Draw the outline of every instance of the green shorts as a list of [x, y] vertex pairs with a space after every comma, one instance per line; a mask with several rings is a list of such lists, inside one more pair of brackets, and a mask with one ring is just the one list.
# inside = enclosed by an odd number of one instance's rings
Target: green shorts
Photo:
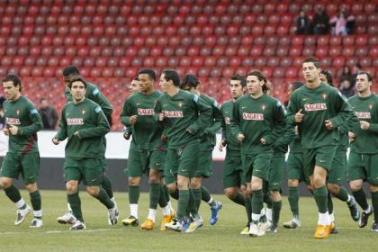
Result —
[[212, 155], [212, 151], [206, 150], [204, 151], [199, 151], [198, 156], [198, 165], [196, 170], [194, 174], [194, 177], [201, 177], [206, 178], [210, 177], [213, 173], [212, 168], [213, 168]]
[[269, 171], [268, 180], [269, 187], [269, 191], [277, 191], [281, 190], [281, 185], [283, 177], [283, 173], [286, 165], [285, 160], [285, 153], [274, 153], [271, 160], [271, 163]]
[[240, 150], [234, 151], [236, 150], [227, 150], [226, 155], [224, 162], [223, 184], [224, 188], [235, 187], [239, 187], [245, 182], [243, 178], [243, 172], [241, 158]]
[[22, 153], [15, 153], [7, 152], [2, 163], [0, 174], [1, 177], [6, 177], [16, 179], [21, 175], [25, 184], [31, 184], [37, 182], [39, 173], [40, 165], [40, 159], [39, 152], [33, 152], [24, 154]]
[[287, 163], [287, 165], [288, 179], [293, 180], [305, 181], [304, 171], [303, 160], [303, 154], [301, 153], [289, 153]]
[[328, 183], [341, 185], [345, 183], [346, 173], [346, 151], [344, 146], [339, 146], [337, 149], [333, 162], [332, 166], [332, 170], [328, 173], [327, 181]]
[[139, 150], [135, 147], [131, 147], [129, 150], [129, 157], [127, 162], [127, 166], [124, 170], [125, 175], [129, 177], [140, 177], [144, 174], [148, 174], [149, 162], [150, 151], [144, 150]]
[[378, 162], [378, 154], [361, 154], [353, 152], [350, 152], [347, 169], [348, 173], [348, 177], [349, 181], [361, 179], [368, 182], [370, 184], [378, 186], [378, 168], [377, 170]]
[[[174, 148], [169, 148], [167, 152], [166, 160], [165, 164], [164, 173], [168, 175], [170, 174], [175, 177], [178, 175], [191, 178], [194, 177], [198, 164], [198, 150], [199, 144], [197, 140], [188, 143], [180, 147]], [[167, 185], [169, 183], [166, 181]]]
[[149, 167], [150, 169], [154, 169], [160, 171], [163, 175], [165, 161], [166, 159], [167, 152], [166, 149], [161, 149], [155, 150], [152, 151], [149, 158]]
[[66, 181], [75, 180], [79, 181], [83, 181], [84, 185], [91, 186], [97, 186], [102, 183], [103, 175], [103, 164], [101, 158], [89, 158], [77, 160], [69, 158], [66, 158], [64, 164], [64, 177]]
[[258, 177], [267, 181], [269, 172], [272, 156], [272, 152], [263, 152], [265, 153], [247, 154], [249, 155], [242, 154], [242, 159], [243, 175], [244, 179], [248, 184], [251, 180], [252, 176]]
[[313, 175], [313, 170], [314, 172], [315, 165], [321, 167], [325, 169], [329, 172], [331, 171], [333, 162], [338, 146], [321, 146], [323, 147], [319, 147], [310, 149], [304, 149], [303, 152], [304, 168], [304, 172], [306, 179]]

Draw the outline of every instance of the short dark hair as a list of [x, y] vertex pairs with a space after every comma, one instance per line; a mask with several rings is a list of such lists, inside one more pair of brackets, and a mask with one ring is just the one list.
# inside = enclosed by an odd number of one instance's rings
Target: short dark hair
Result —
[[322, 74], [326, 77], [327, 83], [328, 84], [332, 86], [334, 86], [333, 82], [333, 78], [331, 72], [330, 72], [326, 70], [322, 70], [321, 73]]
[[262, 87], [264, 93], [265, 93], [269, 90], [271, 89], [267, 86], [267, 83], [268, 81], [265, 75], [260, 71], [259, 70], [255, 70], [247, 74], [247, 76], [255, 76], [257, 77], [259, 81], [264, 81], [264, 85]]
[[313, 57], [309, 57], [305, 59], [302, 63], [302, 64], [305, 63], [312, 63], [314, 64], [316, 68], [320, 68], [320, 62], [317, 58]]
[[174, 86], [179, 87], [180, 85], [180, 79], [179, 75], [175, 70], [167, 69], [162, 72], [163, 75], [164, 73], [164, 77], [166, 81], [171, 81], [173, 82]]
[[80, 75], [80, 71], [79, 70], [76, 66], [72, 65], [68, 65], [70, 66], [65, 67], [62, 72], [65, 77], [72, 75]]
[[244, 76], [237, 74], [236, 74], [232, 76], [230, 80], [240, 81], [242, 87], [245, 87], [246, 85], [246, 80]]
[[151, 80], [152, 79], [154, 81], [156, 81], [156, 75], [154, 70], [150, 69], [143, 69], [138, 72], [138, 77], [141, 74], [147, 74]]
[[372, 82], [373, 79], [371, 74], [370, 73], [365, 71], [360, 71], [362, 72], [358, 72], [357, 76], [360, 75], [366, 75], [367, 77], [369, 82]]
[[18, 75], [11, 73], [12, 74], [7, 74], [5, 78], [2, 81], [2, 83], [7, 82], [12, 82], [14, 87], [19, 86], [19, 90], [21, 93], [22, 89], [22, 85], [21, 80]]
[[185, 76], [181, 82], [180, 86], [181, 88], [185, 87], [196, 88], [200, 83], [200, 82], [195, 75], [191, 74], [189, 74], [185, 75]]
[[84, 85], [86, 89], [87, 87], [87, 83], [80, 75], [77, 75], [73, 76], [70, 80], [68, 86], [70, 90], [72, 87], [72, 83], [78, 81], [82, 82]]

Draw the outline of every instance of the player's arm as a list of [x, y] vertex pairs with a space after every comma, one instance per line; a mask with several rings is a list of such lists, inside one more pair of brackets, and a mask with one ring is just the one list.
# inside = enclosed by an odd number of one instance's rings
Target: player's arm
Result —
[[129, 97], [124, 103], [122, 111], [120, 116], [122, 124], [126, 126], [127, 127], [134, 125], [136, 121], [134, 120], [136, 116], [136, 115], [131, 114], [133, 113], [133, 106], [131, 101]]
[[[378, 133], [378, 122], [371, 122], [373, 121], [368, 122], [364, 121], [360, 121], [360, 128], [363, 130], [365, 130], [372, 133]], [[378, 102], [377, 101], [374, 105], [374, 109], [375, 108], [377, 108], [378, 104]], [[371, 112], [377, 114], [378, 111], [375, 110], [377, 109], [375, 109]], [[371, 117], [374, 118], [377, 116], [375, 115]]]
[[94, 137], [101, 137], [108, 133], [110, 130], [109, 122], [107, 120], [105, 115], [102, 110], [100, 106], [95, 106], [93, 116], [97, 117], [96, 118], [96, 126], [92, 127], [86, 128], [81, 129], [74, 133], [74, 135], [76, 135], [80, 138], [82, 139]]
[[301, 108], [298, 106], [297, 101], [297, 97], [296, 92], [294, 92], [291, 97], [289, 101], [289, 104], [287, 110], [286, 119], [286, 123], [289, 125], [294, 126], [298, 124], [298, 123], [296, 120], [296, 114], [300, 111], [301, 113]]
[[332, 118], [328, 120], [332, 123], [332, 127], [335, 128], [340, 126], [345, 123], [346, 124], [353, 124], [353, 117], [355, 116], [351, 108], [351, 107], [344, 96], [338, 91], [334, 90], [335, 91], [330, 94], [332, 94], [331, 99], [332, 104], [334, 104], [338, 112], [337, 115]]
[[[226, 131], [226, 127], [228, 127], [229, 127], [229, 125], [227, 126], [226, 123], [225, 118], [222, 113], [221, 131], [221, 143], [219, 143], [223, 146], [226, 146], [227, 144]], [[221, 110], [221, 112], [223, 111], [224, 107], [222, 106], [220, 110]]]
[[240, 142], [242, 142], [243, 141], [245, 137], [244, 134], [240, 128], [240, 123], [241, 123], [240, 119], [241, 117], [239, 109], [239, 105], [240, 106], [238, 101], [236, 101], [233, 105], [233, 110], [230, 127], [231, 131], [231, 135]]
[[192, 96], [192, 101], [194, 105], [198, 112], [198, 116], [197, 120], [192, 123], [186, 130], [191, 134], [195, 135], [198, 131], [203, 130], [208, 126], [211, 121], [212, 117], [212, 111], [211, 107], [206, 104], [199, 96], [195, 95]]
[[65, 108], [63, 108], [61, 115], [60, 123], [59, 124], [59, 128], [57, 133], [54, 137], [53, 140], [54, 144], [58, 144], [61, 141], [65, 140], [67, 137], [67, 124], [65, 116]]
[[214, 135], [220, 130], [222, 126], [223, 118], [222, 113], [216, 101], [213, 102], [212, 107], [213, 123], [209, 127], [205, 129], [205, 133], [210, 133], [208, 134]]
[[19, 126], [18, 129], [17, 135], [24, 136], [30, 136], [34, 134], [43, 128], [43, 125], [41, 117], [38, 111], [34, 106], [31, 105], [27, 107], [27, 108], [29, 112], [28, 113], [29, 118], [32, 122], [32, 124], [27, 126]]
[[278, 100], [277, 102], [273, 108], [273, 127], [271, 133], [262, 137], [265, 139], [265, 144], [270, 144], [275, 143], [276, 147], [282, 144], [285, 144], [282, 138], [283, 138], [285, 131], [286, 123], [285, 118], [286, 112], [284, 108], [281, 103]]

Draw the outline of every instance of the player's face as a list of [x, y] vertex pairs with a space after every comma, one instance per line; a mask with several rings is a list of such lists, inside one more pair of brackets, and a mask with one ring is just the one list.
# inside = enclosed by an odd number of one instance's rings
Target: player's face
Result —
[[153, 85], [153, 81], [152, 80], [149, 76], [150, 75], [144, 74], [140, 74], [138, 75], [139, 85], [139, 90], [142, 92], [146, 92], [150, 91]]
[[163, 92], [167, 92], [167, 90], [171, 87], [171, 83], [165, 79], [165, 74], [163, 74], [165, 73], [161, 74], [160, 79], [159, 86], [160, 84], [161, 89]]
[[74, 100], [78, 102], [79, 101], [83, 100], [85, 97], [86, 89], [84, 83], [80, 81], [76, 81], [72, 83], [71, 88], [71, 93]]
[[231, 97], [235, 99], [243, 95], [243, 88], [240, 80], [230, 80], [229, 86], [231, 95], [233, 96]]
[[139, 82], [138, 80], [134, 80], [130, 83], [129, 87], [129, 91], [130, 93], [134, 93], [139, 91]]
[[68, 86], [70, 82], [70, 76], [63, 76], [63, 80], [66, 87], [68, 87]]
[[368, 81], [368, 76], [365, 74], [358, 74], [356, 78], [356, 88], [357, 92], [362, 93], [367, 91], [370, 90], [370, 87], [372, 83]]
[[262, 91], [262, 87], [264, 84], [264, 82], [259, 80], [257, 76], [252, 75], [248, 75], [246, 79], [247, 92], [252, 95], [257, 95], [261, 93]]
[[3, 86], [3, 89], [5, 96], [6, 99], [9, 100], [14, 100], [20, 95], [19, 86], [14, 86], [13, 82], [12, 81], [2, 82]]
[[319, 77], [320, 73], [320, 69], [317, 68], [313, 62], [304, 62], [302, 66], [302, 71], [304, 78], [306, 81], [307, 82], [312, 82], [316, 81]]

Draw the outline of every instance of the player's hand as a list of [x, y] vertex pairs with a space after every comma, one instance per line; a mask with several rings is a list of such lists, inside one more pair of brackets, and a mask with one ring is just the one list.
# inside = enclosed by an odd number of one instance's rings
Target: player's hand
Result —
[[301, 123], [303, 121], [304, 115], [302, 112], [302, 109], [300, 109], [295, 115], [295, 122], [297, 123]]
[[348, 134], [349, 141], [352, 142], [356, 139], [356, 134], [352, 132], [349, 131]]
[[333, 129], [333, 125], [331, 120], [325, 120], [325, 127], [329, 130]]
[[265, 145], [266, 144], [266, 140], [263, 138], [261, 138], [260, 141], [261, 144]]
[[366, 121], [360, 121], [360, 126], [362, 130], [366, 130], [369, 129], [370, 125], [370, 123]]
[[164, 113], [159, 113], [158, 117], [159, 115], [158, 119], [159, 121], [163, 121], [164, 119]]
[[161, 136], [161, 140], [164, 144], [165, 143], [169, 140], [168, 139], [167, 135], [162, 134]]
[[237, 137], [237, 139], [241, 144], [243, 142], [245, 138], [244, 134], [240, 133], [239, 133]]
[[218, 149], [221, 153], [222, 152], [224, 148], [227, 144], [225, 139], [222, 139], [220, 143], [218, 145]]
[[9, 136], [9, 129], [8, 128], [4, 128], [3, 131], [5, 135]]
[[57, 145], [61, 142], [56, 138], [54, 137], [52, 140], [52, 141], [54, 145]]
[[132, 125], [136, 124], [137, 120], [137, 115], [132, 115], [134, 116], [130, 116], [129, 119], [129, 123]]
[[9, 127], [9, 131], [11, 135], [17, 135], [18, 131], [18, 127], [14, 125], [10, 125]]
[[79, 137], [80, 137], [79, 132], [80, 131], [76, 131], [76, 133], [75, 131], [73, 135]]

